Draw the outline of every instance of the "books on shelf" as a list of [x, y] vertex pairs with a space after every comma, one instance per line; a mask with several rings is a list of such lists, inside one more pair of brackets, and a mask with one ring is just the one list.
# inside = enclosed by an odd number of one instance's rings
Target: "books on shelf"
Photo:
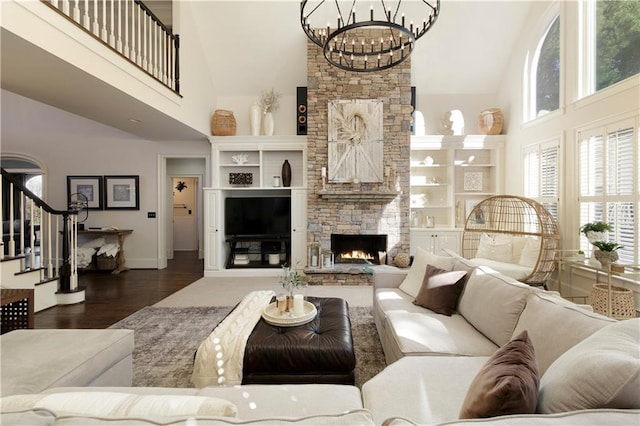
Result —
[[246, 265], [250, 263], [249, 256], [248, 254], [244, 253], [236, 253], [234, 256], [234, 264], [239, 265]]

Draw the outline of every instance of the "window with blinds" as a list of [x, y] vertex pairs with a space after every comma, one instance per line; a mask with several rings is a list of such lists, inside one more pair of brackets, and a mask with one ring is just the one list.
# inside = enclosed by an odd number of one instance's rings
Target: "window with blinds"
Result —
[[[638, 148], [638, 127], [633, 119], [611, 125], [579, 132], [579, 199], [581, 224], [597, 221], [603, 221], [612, 225], [613, 231], [609, 233], [609, 240], [624, 245], [618, 251], [620, 263], [640, 263], [640, 246], [637, 240], [639, 229], [638, 213], [640, 209], [640, 178], [639, 174], [640, 162]], [[581, 249], [590, 252], [592, 247], [585, 238], [581, 238]]]
[[524, 151], [524, 192], [525, 196], [539, 202], [558, 220], [559, 192], [559, 140], [552, 140], [527, 146]]

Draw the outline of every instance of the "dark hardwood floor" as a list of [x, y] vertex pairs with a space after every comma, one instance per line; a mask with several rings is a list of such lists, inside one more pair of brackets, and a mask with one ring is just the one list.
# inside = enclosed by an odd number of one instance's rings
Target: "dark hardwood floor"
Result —
[[185, 287], [203, 276], [203, 261], [197, 258], [197, 252], [175, 252], [174, 259], [168, 261], [168, 267], [162, 270], [132, 269], [113, 276], [110, 272], [82, 272], [79, 276], [79, 285], [86, 288], [86, 301], [79, 304], [53, 307], [35, 314], [35, 328], [42, 329], [92, 328], [97, 329], [106, 328], [136, 311], [146, 306], [152, 305], [171, 294]]

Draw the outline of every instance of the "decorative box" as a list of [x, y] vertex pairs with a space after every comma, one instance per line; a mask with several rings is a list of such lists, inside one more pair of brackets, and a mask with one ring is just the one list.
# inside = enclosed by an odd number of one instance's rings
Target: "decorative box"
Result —
[[253, 181], [253, 173], [229, 173], [229, 184], [233, 185], [244, 186], [252, 185]]

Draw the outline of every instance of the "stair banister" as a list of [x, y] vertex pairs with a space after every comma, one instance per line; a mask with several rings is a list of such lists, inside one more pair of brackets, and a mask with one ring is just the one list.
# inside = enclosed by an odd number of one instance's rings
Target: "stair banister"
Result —
[[[10, 227], [9, 256], [15, 257], [14, 228], [13, 224], [15, 219], [14, 209], [15, 197], [14, 191], [17, 189], [20, 193], [21, 201], [20, 200], [21, 216], [24, 211], [24, 197], [27, 197], [31, 203], [31, 216], [30, 237], [32, 252], [34, 247], [35, 235], [33, 223], [33, 217], [34, 205], [49, 214], [46, 238], [49, 247], [53, 238], [51, 226], [51, 215], [61, 217], [63, 222], [62, 236], [62, 263], [58, 271], [60, 282], [59, 292], [71, 292], [77, 290], [72, 286], [72, 273], [77, 274], [77, 271], [72, 271], [71, 266], [71, 259], [76, 257], [76, 246], [71, 246], [70, 241], [71, 235], [70, 222], [75, 225], [78, 221], [74, 222], [71, 219], [77, 217], [77, 211], [69, 210], [58, 210], [53, 208], [18, 181], [8, 172], [3, 167], [0, 170], [2, 176], [9, 184], [9, 215]], [[22, 254], [24, 254], [24, 218], [20, 216], [21, 228], [21, 240]], [[56, 219], [56, 234], [55, 239], [57, 248], [58, 242], [58, 225]], [[40, 236], [41, 248], [44, 238], [41, 225], [41, 238]], [[77, 277], [73, 279], [77, 288]], [[47, 253], [51, 256], [51, 251], [50, 247]], [[13, 244], [13, 252], [10, 250]], [[56, 247], [56, 259], [58, 253]], [[45, 218], [41, 215], [43, 222]], [[49, 279], [53, 276], [49, 274]], [[48, 271], [51, 273], [53, 268]]]

